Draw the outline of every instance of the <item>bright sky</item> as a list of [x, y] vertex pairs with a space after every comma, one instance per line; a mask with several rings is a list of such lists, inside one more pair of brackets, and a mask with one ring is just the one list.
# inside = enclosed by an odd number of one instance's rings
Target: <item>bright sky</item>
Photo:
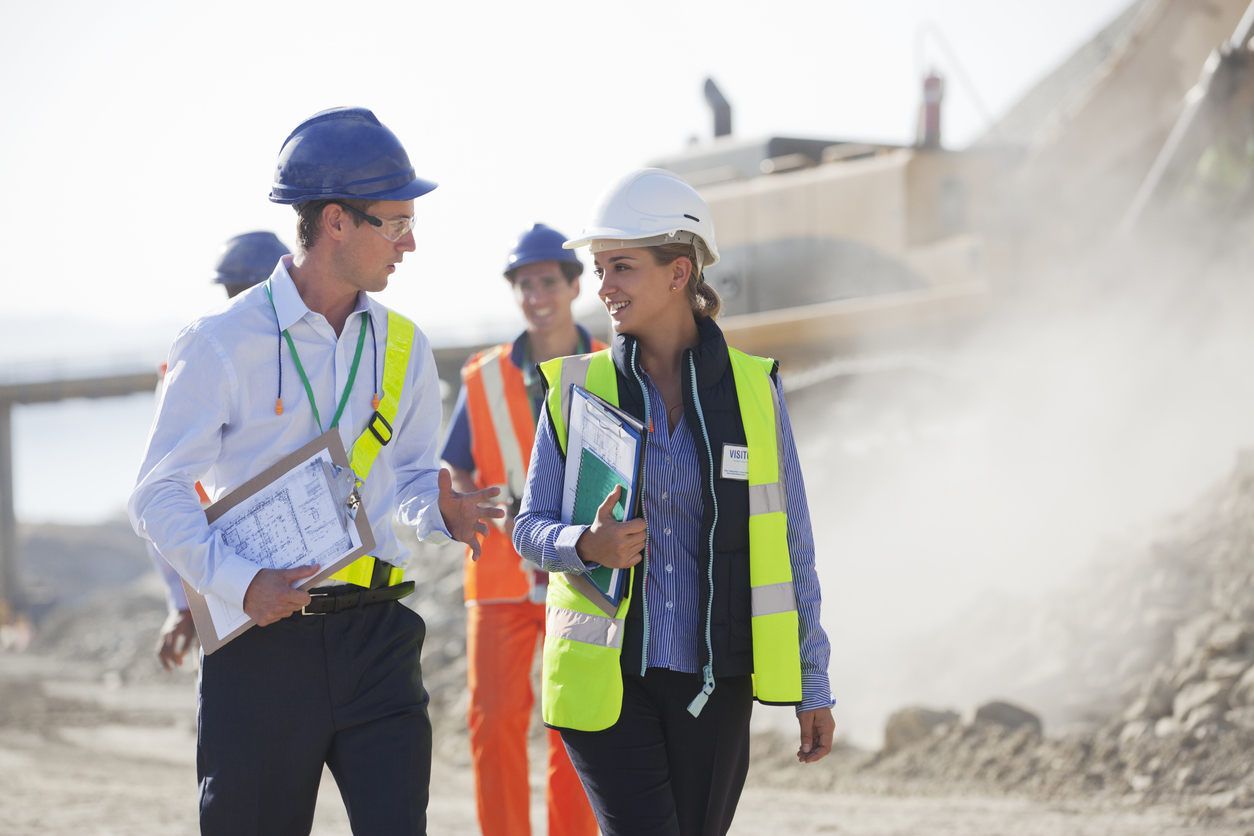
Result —
[[[519, 321], [499, 273], [515, 233], [539, 220], [573, 234], [605, 183], [711, 129], [700, 87], [707, 74], [715, 78], [733, 105], [734, 132], [743, 137], [773, 134], [907, 141], [912, 138], [920, 72], [916, 33], [929, 21], [945, 33], [989, 107], [997, 114], [1120, 10], [1126, 0], [908, 0], [784, 2], [478, 3], [181, 2], [133, 0], [21, 3], [0, 4], [0, 104], [7, 117], [0, 138], [0, 176], [8, 198], [0, 204], [0, 318], [61, 316], [133, 327], [186, 322], [224, 297], [207, 279], [221, 242], [240, 232], [270, 228], [291, 245], [295, 213], [266, 199], [279, 145], [294, 126], [316, 111], [335, 105], [366, 105], [402, 139], [419, 174], [439, 182], [441, 188], [419, 201], [418, 251], [407, 256], [381, 300], [412, 316], [435, 338]], [[960, 147], [984, 127], [970, 97], [951, 72], [945, 126], [948, 143]]]

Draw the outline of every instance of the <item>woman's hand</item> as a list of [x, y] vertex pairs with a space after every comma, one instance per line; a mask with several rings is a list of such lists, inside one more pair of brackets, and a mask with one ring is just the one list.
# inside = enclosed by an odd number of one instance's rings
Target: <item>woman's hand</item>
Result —
[[598, 509], [596, 517], [591, 526], [583, 532], [576, 544], [576, 550], [580, 558], [586, 562], [595, 562], [612, 568], [623, 569], [629, 568], [640, 562], [646, 536], [646, 523], [640, 518], [619, 522], [613, 517], [613, 509], [622, 490], [617, 484]]
[[797, 754], [799, 761], [803, 763], [813, 763], [821, 759], [830, 752], [834, 730], [834, 720], [829, 707], [798, 712], [797, 717], [800, 727], [800, 739], [801, 745]]

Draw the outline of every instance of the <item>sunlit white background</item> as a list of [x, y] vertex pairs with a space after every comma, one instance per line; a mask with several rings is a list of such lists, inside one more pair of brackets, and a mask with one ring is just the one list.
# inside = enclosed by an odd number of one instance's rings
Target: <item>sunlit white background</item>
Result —
[[437, 191], [419, 201], [419, 242], [380, 299], [416, 317], [438, 342], [471, 335], [493, 324], [519, 321], [499, 279], [505, 251], [514, 234], [538, 220], [576, 232], [600, 188], [624, 171], [683, 148], [690, 137], [709, 138], [711, 120], [700, 91], [705, 76], [715, 78], [732, 104], [735, 133], [743, 138], [770, 134], [911, 141], [923, 63], [950, 72], [944, 132], [958, 148], [986, 128], [978, 109], [932, 41], [920, 45], [919, 32], [930, 23], [944, 33], [991, 112], [999, 113], [1125, 5], [1121, 0], [825, 0], [821, 2], [442, 3], [218, 2], [5, 2], [0, 5], [0, 70], [3, 74], [0, 173], [7, 199], [0, 203], [0, 315], [7, 318], [70, 317], [118, 324], [183, 323], [221, 300], [221, 290], [205, 281], [221, 242], [242, 231], [270, 228], [291, 244], [295, 213], [266, 199], [277, 151], [292, 127], [317, 110], [343, 104], [368, 106], [402, 139], [419, 174], [441, 183]]

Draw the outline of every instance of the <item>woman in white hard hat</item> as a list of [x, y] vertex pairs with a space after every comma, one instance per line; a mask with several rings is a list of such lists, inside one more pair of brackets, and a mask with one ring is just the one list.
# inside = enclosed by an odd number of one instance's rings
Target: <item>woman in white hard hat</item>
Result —
[[[606, 836], [621, 834], [722, 834], [728, 830], [748, 770], [751, 702], [796, 705], [803, 762], [816, 762], [830, 751], [833, 726], [827, 671], [829, 645], [819, 621], [820, 597], [806, 497], [775, 362], [729, 349], [715, 321], [721, 302], [702, 274], [719, 259], [709, 209], [695, 190], [671, 172], [644, 168], [615, 183], [599, 201], [588, 229], [565, 247], [590, 246], [615, 335], [611, 349], [578, 358], [561, 358], [540, 366], [549, 389], [513, 540], [520, 554], [549, 572], [542, 702], [545, 723], [559, 729]], [[591, 526], [560, 523], [570, 384], [580, 385], [638, 418], [647, 428], [641, 491], [626, 522], [616, 520], [617, 487], [604, 500]], [[631, 570], [630, 586], [616, 605], [597, 593], [584, 574], [598, 565]]]

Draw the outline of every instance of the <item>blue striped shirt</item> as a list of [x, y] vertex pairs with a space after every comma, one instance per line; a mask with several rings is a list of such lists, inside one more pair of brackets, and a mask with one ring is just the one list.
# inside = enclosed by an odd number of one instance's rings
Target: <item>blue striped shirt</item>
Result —
[[[664, 422], [656, 422], [646, 449], [645, 519], [649, 532], [650, 553], [645, 593], [649, 622], [647, 665], [690, 673], [699, 673], [698, 647], [701, 641], [700, 584], [701, 525], [703, 502], [697, 446], [686, 421], [681, 419], [670, 435]], [[814, 543], [802, 476], [782, 390], [779, 395], [781, 427], [784, 439], [784, 476], [787, 487], [788, 540], [799, 619], [803, 701], [798, 711], [832, 706], [827, 668], [831, 649], [820, 621], [820, 590], [814, 560]], [[581, 573], [586, 569], [574, 546], [587, 527], [560, 524], [561, 492], [565, 468], [546, 412], [539, 425], [520, 513], [515, 522], [514, 544], [522, 556], [549, 572]], [[659, 391], [645, 375], [652, 414], [665, 417], [667, 411]]]

